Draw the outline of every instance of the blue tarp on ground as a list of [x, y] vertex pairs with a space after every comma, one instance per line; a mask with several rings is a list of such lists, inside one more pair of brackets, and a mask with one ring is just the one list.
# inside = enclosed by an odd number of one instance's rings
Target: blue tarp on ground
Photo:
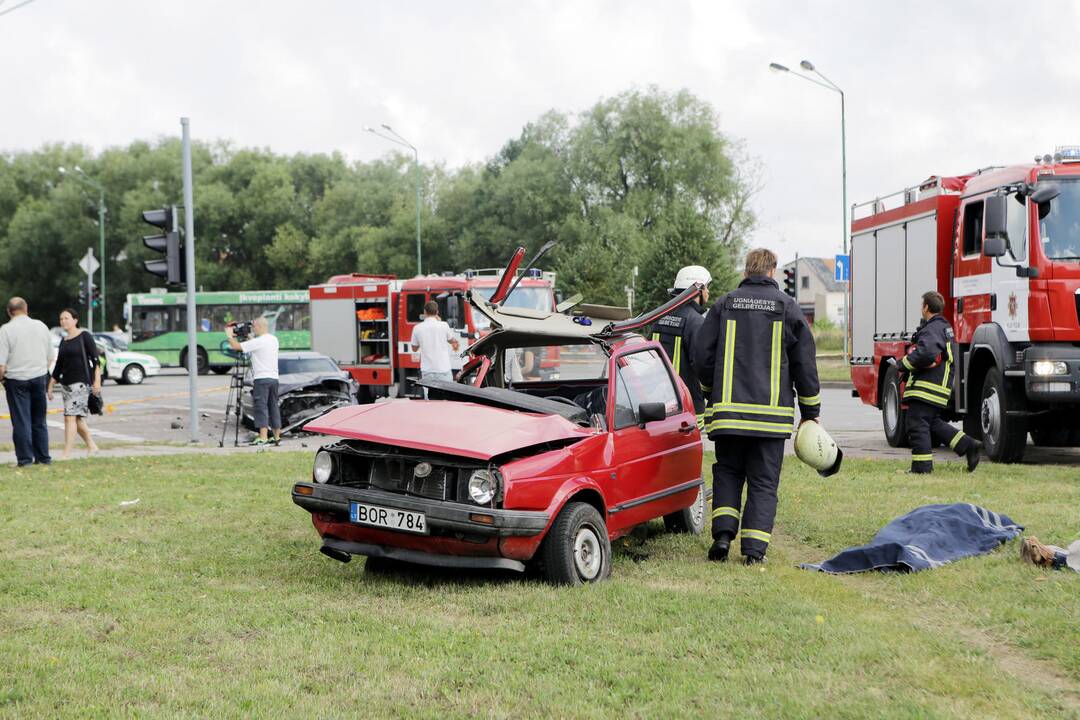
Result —
[[890, 522], [866, 545], [850, 548], [823, 562], [801, 564], [801, 568], [833, 573], [852, 573], [876, 570], [917, 571], [936, 567], [961, 558], [988, 553], [1001, 544], [1018, 536], [1024, 529], [1008, 517], [972, 504], [957, 503], [922, 506]]

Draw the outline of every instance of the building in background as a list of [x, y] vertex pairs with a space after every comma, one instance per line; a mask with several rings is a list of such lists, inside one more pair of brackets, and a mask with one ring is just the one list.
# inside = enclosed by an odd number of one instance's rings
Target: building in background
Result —
[[816, 318], [825, 318], [841, 328], [844, 324], [844, 300], [845, 284], [835, 280], [835, 260], [830, 258], [800, 257], [783, 266], [778, 276], [782, 277], [784, 270], [795, 268], [797, 300], [807, 319], [812, 324]]

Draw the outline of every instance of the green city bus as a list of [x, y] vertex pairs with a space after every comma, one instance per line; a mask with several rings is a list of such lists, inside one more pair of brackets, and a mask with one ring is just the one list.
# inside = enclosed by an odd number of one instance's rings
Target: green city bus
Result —
[[[198, 372], [203, 374], [211, 370], [218, 373], [228, 372], [235, 361], [221, 351], [227, 344], [224, 329], [227, 323], [249, 321], [261, 316], [269, 319], [271, 330], [278, 338], [281, 351], [311, 350], [309, 292], [305, 290], [196, 292]], [[124, 310], [130, 333], [130, 350], [152, 355], [165, 367], [186, 367], [187, 360], [186, 292], [152, 292], [128, 295]]]

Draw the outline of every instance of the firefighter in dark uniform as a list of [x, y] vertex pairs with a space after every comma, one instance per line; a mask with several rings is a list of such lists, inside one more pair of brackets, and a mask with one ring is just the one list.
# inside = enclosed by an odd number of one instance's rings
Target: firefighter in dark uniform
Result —
[[907, 376], [903, 399], [907, 404], [906, 418], [908, 439], [912, 450], [911, 473], [931, 473], [933, 469], [932, 447], [936, 444], [948, 445], [958, 455], [966, 457], [968, 472], [974, 471], [979, 462], [981, 443], [945, 422], [940, 417], [943, 409], [949, 406], [955, 378], [954, 362], [957, 355], [956, 343], [952, 327], [941, 314], [944, 307], [943, 295], [930, 290], [922, 295], [922, 320], [912, 339], [913, 347], [898, 365], [902, 377]]
[[673, 288], [670, 292], [672, 296], [679, 294], [696, 282], [700, 282], [704, 287], [698, 297], [659, 319], [653, 326], [652, 339], [660, 342], [666, 352], [673, 367], [690, 391], [693, 400], [698, 427], [703, 430], [705, 406], [705, 401], [693, 363], [693, 346], [696, 334], [704, 321], [703, 314], [708, 298], [708, 285], [712, 279], [708, 270], [701, 266], [685, 266], [677, 274]]
[[[776, 511], [778, 486], [786, 439], [792, 435], [795, 416], [794, 406], [797, 398], [801, 422], [816, 421], [821, 410], [814, 338], [802, 312], [793, 299], [781, 291], [774, 279], [777, 256], [767, 249], [754, 249], [747, 254], [741, 285], [715, 302], [697, 335], [693, 359], [704, 391], [712, 400], [705, 419], [708, 438], [714, 442], [712, 534], [714, 541], [707, 557], [712, 561], [725, 561], [735, 536], [740, 534], [740, 549], [747, 565], [763, 562], [768, 548]], [[747, 501], [741, 502], [745, 484]]]

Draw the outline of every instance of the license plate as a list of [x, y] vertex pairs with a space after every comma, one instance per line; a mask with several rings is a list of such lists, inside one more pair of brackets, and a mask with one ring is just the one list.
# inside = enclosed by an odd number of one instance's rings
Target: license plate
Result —
[[350, 502], [350, 521], [354, 523], [420, 534], [428, 534], [426, 516], [422, 513], [371, 505], [355, 502]]

